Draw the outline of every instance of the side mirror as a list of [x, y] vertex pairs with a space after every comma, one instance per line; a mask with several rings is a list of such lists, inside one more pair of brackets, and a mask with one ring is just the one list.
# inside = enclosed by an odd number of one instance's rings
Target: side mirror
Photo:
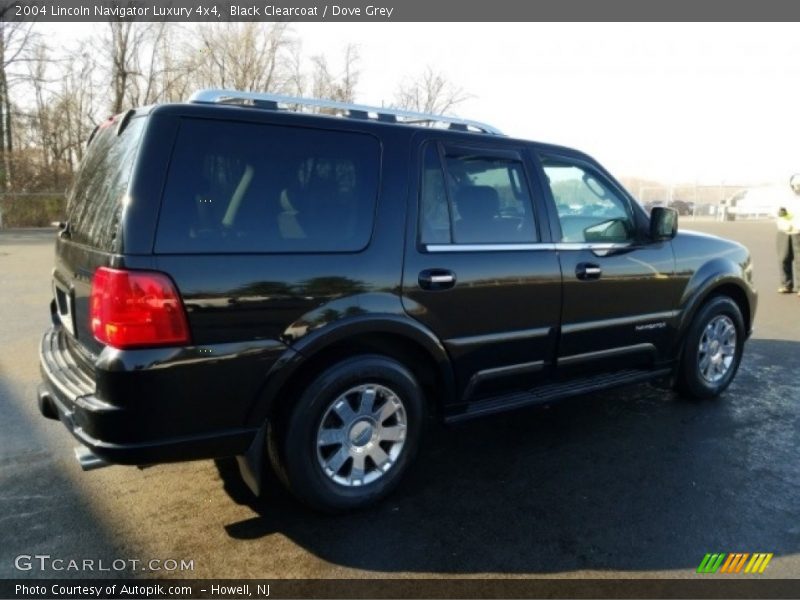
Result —
[[673, 239], [677, 233], [678, 221], [678, 212], [674, 209], [663, 207], [655, 207], [651, 210], [650, 219], [650, 236], [653, 241], [664, 241]]

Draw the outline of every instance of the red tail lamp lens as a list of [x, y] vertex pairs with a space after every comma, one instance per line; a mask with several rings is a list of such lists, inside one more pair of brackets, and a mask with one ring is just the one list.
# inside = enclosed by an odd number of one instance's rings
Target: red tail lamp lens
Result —
[[178, 291], [169, 277], [162, 273], [143, 271], [130, 271], [101, 267], [96, 270], [92, 282], [90, 302], [90, 322], [93, 335], [101, 343], [120, 349], [154, 346], [185, 345], [189, 343], [189, 332], [185, 312]]

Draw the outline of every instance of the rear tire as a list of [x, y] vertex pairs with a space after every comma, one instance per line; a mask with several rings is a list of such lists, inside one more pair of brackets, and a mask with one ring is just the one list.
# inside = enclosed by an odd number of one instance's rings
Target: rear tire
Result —
[[379, 355], [361, 355], [343, 361], [323, 371], [305, 388], [285, 421], [285, 428], [271, 436], [270, 457], [290, 491], [303, 502], [315, 509], [333, 513], [361, 508], [376, 502], [394, 489], [417, 450], [424, 413], [422, 390], [411, 371], [395, 360]]
[[684, 345], [676, 386], [681, 393], [691, 398], [704, 399], [716, 397], [730, 385], [738, 369], [741, 360], [745, 337], [744, 321], [738, 305], [728, 296], [718, 296], [712, 298], [701, 307], [689, 327]]

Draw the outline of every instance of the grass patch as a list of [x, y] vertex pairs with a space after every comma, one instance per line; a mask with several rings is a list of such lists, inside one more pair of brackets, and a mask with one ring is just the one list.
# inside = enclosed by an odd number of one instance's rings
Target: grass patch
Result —
[[2, 228], [29, 227], [40, 227], [49, 226], [52, 222], [65, 220], [65, 212], [66, 198], [61, 194], [46, 195], [14, 194], [5, 194], [0, 197], [0, 213], [2, 217]]

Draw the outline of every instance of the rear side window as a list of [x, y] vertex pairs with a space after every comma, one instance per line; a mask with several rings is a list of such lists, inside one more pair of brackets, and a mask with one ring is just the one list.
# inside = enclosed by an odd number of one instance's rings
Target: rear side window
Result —
[[366, 134], [276, 126], [260, 124], [187, 119], [182, 122], [172, 159], [164, 195], [156, 242], [156, 253], [206, 253], [359, 251], [368, 244], [372, 232], [379, 177], [380, 146], [376, 139]]
[[100, 127], [89, 145], [80, 169], [68, 198], [67, 215], [72, 241], [98, 248], [105, 251], [116, 251], [120, 248], [119, 227], [130, 177], [147, 117], [134, 117], [118, 136], [116, 121]]

